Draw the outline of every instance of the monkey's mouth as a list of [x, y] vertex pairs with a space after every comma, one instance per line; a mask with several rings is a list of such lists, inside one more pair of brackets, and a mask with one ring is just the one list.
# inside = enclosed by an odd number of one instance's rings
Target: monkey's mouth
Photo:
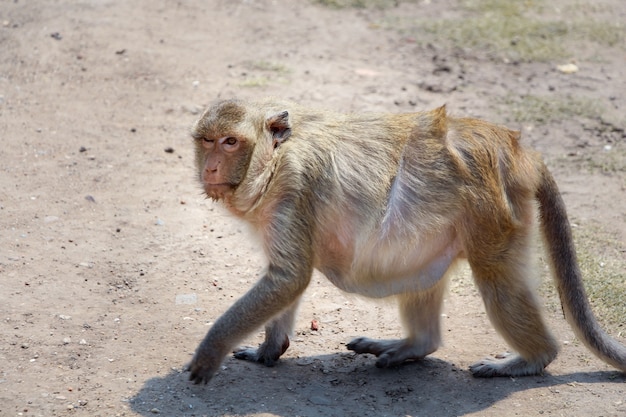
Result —
[[234, 187], [230, 184], [226, 183], [216, 184], [208, 184], [204, 183], [204, 188], [206, 195], [214, 200], [218, 200], [223, 199], [226, 195], [231, 193]]

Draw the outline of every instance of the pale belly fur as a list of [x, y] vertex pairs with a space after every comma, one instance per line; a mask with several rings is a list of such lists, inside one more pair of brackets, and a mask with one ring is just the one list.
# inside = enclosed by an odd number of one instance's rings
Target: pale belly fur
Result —
[[341, 265], [324, 263], [323, 259], [317, 267], [334, 285], [347, 292], [375, 298], [380, 298], [407, 292], [414, 292], [427, 290], [444, 277], [454, 262], [461, 254], [461, 247], [453, 231], [449, 229], [434, 236], [400, 236], [393, 238], [381, 235], [355, 242], [353, 248], [347, 252], [353, 252], [352, 261]]

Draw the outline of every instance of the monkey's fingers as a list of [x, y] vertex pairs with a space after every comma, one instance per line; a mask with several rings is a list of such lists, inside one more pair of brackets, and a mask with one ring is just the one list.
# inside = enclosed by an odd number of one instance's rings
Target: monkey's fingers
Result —
[[259, 348], [245, 347], [241, 347], [232, 352], [236, 359], [244, 360], [261, 363], [268, 367], [273, 367], [280, 356], [280, 352], [269, 352], [264, 343]]
[[189, 380], [193, 382], [195, 385], [203, 383], [206, 384], [211, 380], [216, 371], [210, 368], [204, 367], [195, 361], [193, 361], [184, 367], [184, 371], [190, 372]]
[[358, 337], [350, 342], [346, 345], [347, 349], [359, 354], [368, 353], [378, 356], [385, 350], [381, 347], [381, 343], [380, 341], [364, 337]]
[[386, 368], [398, 366], [407, 361], [421, 360], [426, 356], [436, 350], [436, 345], [428, 341], [420, 343], [409, 339], [387, 340], [378, 340], [360, 337], [347, 344], [347, 348], [357, 353], [369, 353], [377, 356], [376, 367], [381, 368]]
[[541, 374], [546, 364], [539, 358], [535, 360], [527, 360], [516, 354], [505, 354], [503, 355], [497, 355], [496, 359], [486, 358], [474, 364], [469, 367], [470, 371], [474, 377], [485, 378], [498, 377], [536, 375]]
[[255, 362], [259, 361], [258, 349], [247, 346], [243, 346], [238, 348], [233, 351], [233, 356], [237, 359]]
[[196, 385], [203, 383], [206, 385], [212, 377], [212, 373], [208, 376], [205, 372], [197, 371], [192, 371], [190, 374], [189, 380], [194, 382], [193, 383]]

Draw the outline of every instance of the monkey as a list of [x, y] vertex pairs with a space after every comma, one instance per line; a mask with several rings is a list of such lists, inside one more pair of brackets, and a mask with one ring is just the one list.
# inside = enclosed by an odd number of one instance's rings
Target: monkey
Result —
[[[298, 305], [315, 269], [319, 271], [339, 289], [371, 298], [396, 297], [407, 337], [397, 340], [378, 340], [362, 337], [347, 343], [347, 350], [376, 355], [376, 367], [386, 368], [421, 359], [436, 351], [441, 344], [440, 315], [447, 282], [457, 262], [468, 262], [491, 323], [515, 353], [503, 358], [483, 359], [468, 368], [475, 377], [539, 375], [556, 356], [560, 348], [545, 323], [531, 276], [533, 227], [537, 222], [544, 238], [550, 266], [566, 318], [582, 342], [599, 358], [626, 373], [626, 348], [602, 330], [592, 312], [583, 285], [565, 206], [556, 183], [538, 152], [522, 147], [520, 132], [477, 119], [452, 117], [444, 106], [428, 111], [392, 114], [364, 113], [338, 113], [305, 107], [285, 100], [269, 98], [256, 101], [220, 100], [211, 105], [194, 124], [192, 130], [198, 179], [207, 197], [221, 203], [234, 216], [248, 223], [259, 236], [269, 265], [261, 278], [212, 325], [187, 367], [193, 383], [208, 383], [226, 356], [232, 352], [236, 358], [272, 366], [288, 348]], [[265, 338], [258, 348], [236, 348], [244, 337], [265, 324]]]

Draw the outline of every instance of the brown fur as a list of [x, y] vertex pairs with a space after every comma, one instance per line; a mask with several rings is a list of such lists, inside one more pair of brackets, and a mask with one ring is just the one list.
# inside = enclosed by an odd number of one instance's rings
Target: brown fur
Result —
[[519, 133], [480, 120], [451, 118], [443, 107], [431, 111], [405, 114], [338, 114], [305, 108], [289, 102], [270, 99], [260, 102], [220, 101], [207, 110], [193, 128], [199, 177], [208, 196], [221, 201], [236, 216], [252, 224], [261, 236], [269, 262], [267, 274], [217, 321], [201, 343], [189, 367], [193, 382], [208, 382], [224, 358], [246, 335], [266, 323], [266, 339], [258, 349], [239, 349], [234, 356], [272, 365], [287, 348], [299, 299], [316, 268], [341, 289], [371, 297], [397, 296], [407, 335], [406, 339], [379, 341], [360, 337], [347, 345], [351, 351], [378, 355], [377, 366], [386, 367], [425, 357], [440, 345], [439, 315], [447, 276], [458, 259], [467, 259], [491, 321], [517, 354], [503, 360], [485, 360], [471, 366], [474, 376], [514, 376], [540, 373], [556, 357], [558, 346], [545, 325], [534, 290], [529, 283], [530, 244], [535, 199], [539, 202], [540, 222], [566, 315], [581, 338], [597, 356], [626, 372], [626, 349], [601, 331], [590, 310], [582, 284], [565, 209], [556, 185], [539, 156], [519, 145]]

